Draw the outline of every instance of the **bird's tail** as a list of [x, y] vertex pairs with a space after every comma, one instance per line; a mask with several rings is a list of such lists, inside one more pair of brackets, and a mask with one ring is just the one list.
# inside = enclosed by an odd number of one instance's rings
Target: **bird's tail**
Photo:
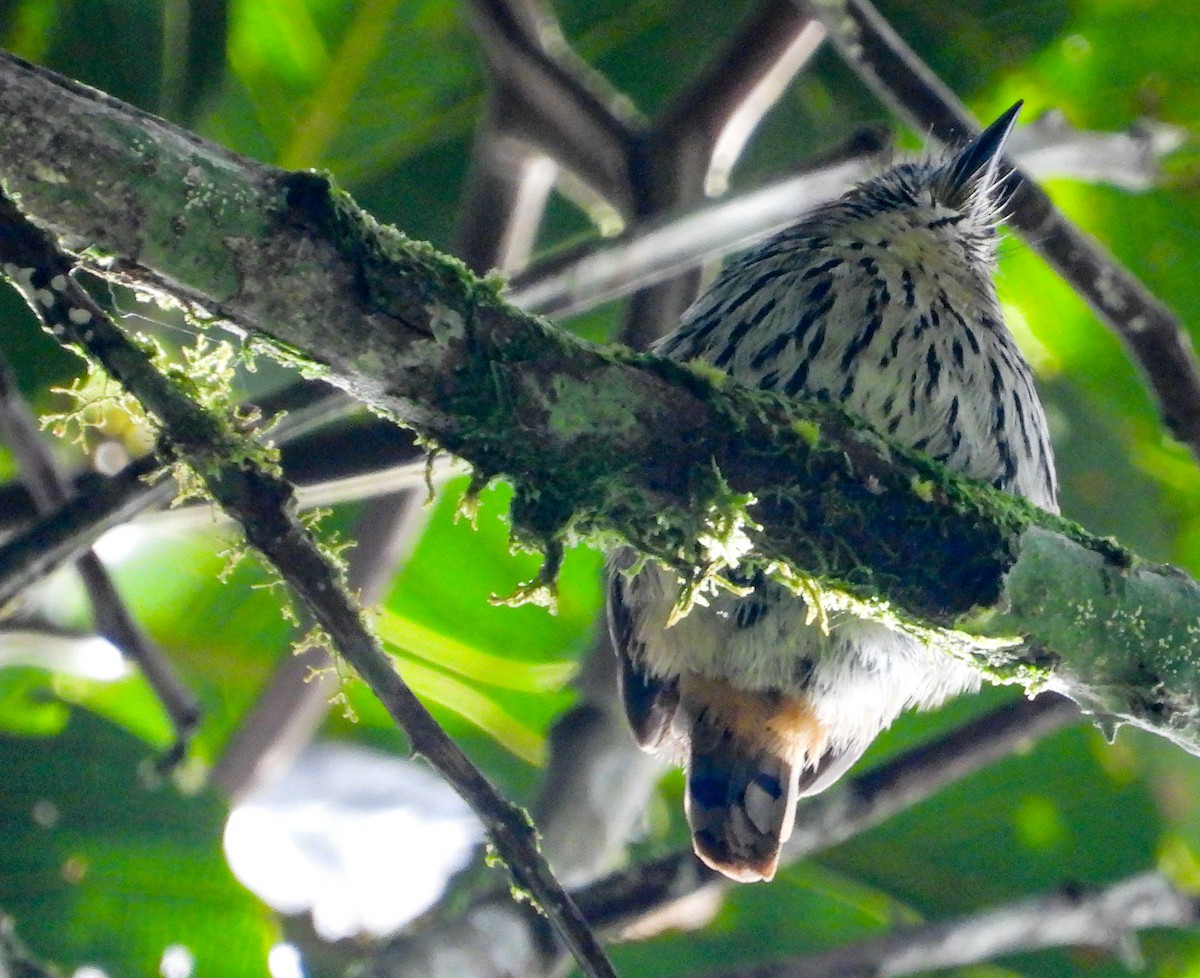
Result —
[[777, 867], [781, 845], [791, 834], [800, 773], [809, 757], [820, 757], [824, 750], [825, 733], [804, 700], [773, 693], [754, 693], [737, 690], [722, 681], [687, 677], [681, 688], [681, 712], [691, 723], [687, 781], [686, 808], [696, 854], [709, 866], [738, 881], [771, 880]]

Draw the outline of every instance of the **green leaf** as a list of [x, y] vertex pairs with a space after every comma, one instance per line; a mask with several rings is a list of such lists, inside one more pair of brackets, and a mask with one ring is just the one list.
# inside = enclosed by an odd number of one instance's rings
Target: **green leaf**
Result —
[[398, 667], [401, 675], [417, 695], [437, 703], [461, 716], [490, 735], [514, 754], [531, 764], [540, 765], [544, 759], [545, 739], [495, 702], [470, 686], [407, 657], [400, 657]]
[[88, 963], [114, 976], [156, 975], [167, 947], [184, 947], [195, 961], [195, 973], [220, 978], [266, 973], [266, 952], [279, 936], [272, 915], [232, 877], [220, 848], [226, 807], [213, 793], [184, 798], [171, 784], [146, 782], [147, 749], [140, 741], [83, 711], [74, 711], [65, 731], [54, 737], [24, 739], [0, 734], [0, 839], [0, 908], [14, 918], [19, 932], [37, 958], [58, 962], [69, 972]]
[[409, 657], [430, 662], [449, 672], [497, 687], [534, 693], [561, 689], [576, 671], [575, 662], [527, 662], [489, 653], [448, 637], [432, 629], [385, 609], [380, 612], [376, 625], [378, 633], [385, 642], [407, 653]]

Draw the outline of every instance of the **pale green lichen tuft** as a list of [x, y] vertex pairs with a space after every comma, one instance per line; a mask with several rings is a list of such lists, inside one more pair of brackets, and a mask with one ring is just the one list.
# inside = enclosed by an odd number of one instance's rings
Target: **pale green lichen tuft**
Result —
[[804, 599], [807, 606], [806, 626], [816, 624], [826, 636], [830, 631], [829, 607], [833, 602], [826, 602], [825, 595], [828, 590], [818, 578], [799, 572], [787, 565], [777, 562], [771, 562], [764, 571], [768, 578], [780, 584], [793, 593]]
[[755, 549], [750, 534], [760, 528], [748, 513], [757, 500], [752, 494], [733, 491], [715, 466], [712, 471], [714, 488], [699, 519], [699, 525], [689, 545], [689, 553], [680, 555], [680, 563], [691, 566], [691, 573], [682, 577], [679, 597], [668, 618], [668, 628], [684, 618], [695, 604], [706, 605], [709, 596], [721, 589], [730, 590], [735, 588], [721, 572], [737, 567]]
[[565, 553], [563, 544], [555, 539], [545, 543], [543, 563], [536, 577], [530, 581], [519, 585], [512, 595], [503, 598], [493, 595], [489, 598], [490, 603], [496, 606], [514, 607], [529, 604], [545, 608], [552, 614], [556, 614], [558, 596], [557, 583]]
[[705, 361], [697, 359], [686, 362], [684, 366], [696, 376], [705, 380], [715, 389], [723, 389], [730, 384], [731, 378], [728, 373], [713, 366]]
[[807, 419], [796, 418], [791, 423], [791, 430], [804, 439], [810, 449], [816, 449], [820, 441], [820, 426], [817, 422]]
[[140, 402], [93, 360], [88, 360], [85, 375], [74, 379], [69, 386], [52, 388], [52, 392], [67, 397], [70, 403], [63, 411], [44, 414], [41, 418], [41, 426], [87, 452], [97, 438], [114, 439], [122, 443], [131, 454], [141, 454], [153, 445], [158, 426], [145, 411]]
[[614, 437], [620, 437], [624, 428], [636, 422], [619, 391], [606, 384], [573, 378], [555, 377], [545, 398], [550, 430], [561, 437], [574, 438], [582, 432], [602, 430]]
[[353, 677], [327, 631], [321, 625], [314, 625], [292, 645], [292, 655], [299, 656], [314, 651], [322, 652], [324, 657], [330, 664], [324, 667], [310, 667], [304, 682], [312, 682], [331, 674], [337, 679], [337, 691], [331, 695], [328, 701], [330, 705], [340, 707], [343, 718], [352, 723], [357, 723], [359, 718], [347, 694], [348, 683]]
[[910, 486], [911, 490], [918, 498], [927, 503], [933, 502], [935, 485], [934, 481], [923, 479], [915, 476], [911, 478]]
[[482, 493], [491, 484], [492, 479], [476, 469], [471, 472], [470, 480], [457, 504], [454, 514], [454, 520], [465, 519], [472, 529], [477, 529], [477, 521]]

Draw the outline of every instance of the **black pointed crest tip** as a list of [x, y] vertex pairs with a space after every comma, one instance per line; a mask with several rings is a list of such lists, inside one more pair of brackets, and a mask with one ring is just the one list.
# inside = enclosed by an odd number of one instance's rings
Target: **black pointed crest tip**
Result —
[[1023, 100], [1018, 100], [954, 157], [949, 168], [950, 186], [962, 188], [977, 177], [982, 177], [986, 182], [990, 181], [996, 170], [1005, 145], [1023, 105]]

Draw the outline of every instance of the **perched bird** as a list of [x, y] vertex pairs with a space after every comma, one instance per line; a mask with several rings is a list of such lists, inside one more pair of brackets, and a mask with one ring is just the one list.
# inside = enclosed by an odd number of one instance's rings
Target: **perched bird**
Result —
[[[885, 434], [966, 474], [1056, 512], [1056, 482], [1045, 417], [1026, 362], [1004, 324], [992, 279], [1002, 199], [1000, 156], [1022, 103], [1016, 104], [970, 144], [948, 158], [902, 163], [845, 194], [732, 262], [655, 350], [672, 360], [704, 362], [747, 384], [791, 396], [805, 394], [838, 403]], [[833, 785], [904, 708], [936, 706], [950, 696], [978, 687], [978, 674], [967, 665], [877, 623], [844, 614], [823, 628], [812, 620], [804, 599], [759, 575], [742, 580], [747, 594], [721, 593], [668, 627], [681, 587], [676, 573], [650, 561], [641, 565], [627, 547], [609, 557], [609, 623], [620, 662], [624, 705], [635, 736], [644, 748], [675, 750], [687, 768], [686, 810], [696, 852], [708, 865], [739, 881], [771, 879], [792, 824], [796, 799]]]

